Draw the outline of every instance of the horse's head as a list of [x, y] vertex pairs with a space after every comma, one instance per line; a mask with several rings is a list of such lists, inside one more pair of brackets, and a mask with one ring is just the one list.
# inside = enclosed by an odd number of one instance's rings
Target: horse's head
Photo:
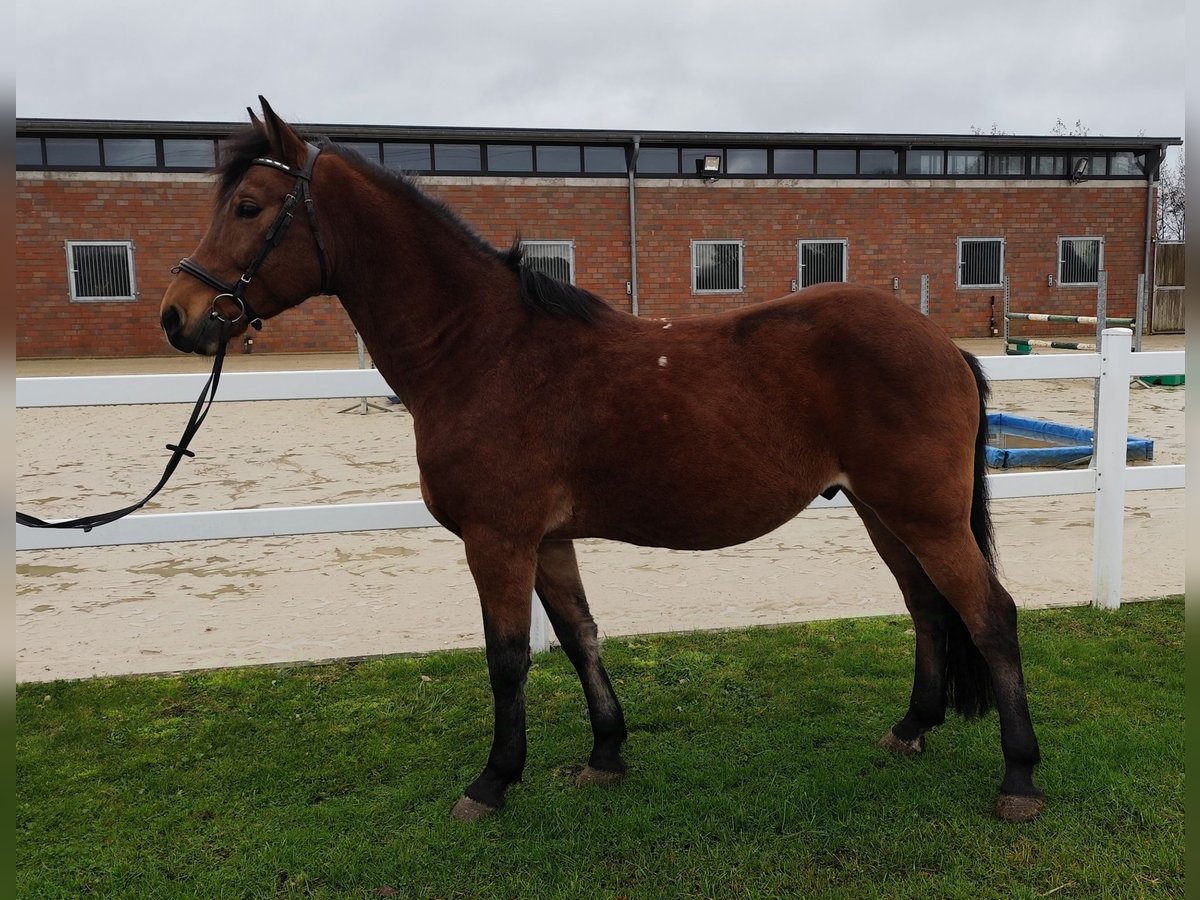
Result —
[[262, 122], [250, 111], [251, 127], [233, 138], [223, 150], [214, 216], [208, 230], [191, 257], [182, 260], [161, 304], [161, 324], [168, 341], [180, 351], [210, 355], [216, 352], [222, 339], [234, 336], [326, 289], [326, 264], [309, 187], [318, 150], [297, 135], [260, 96], [264, 118]]

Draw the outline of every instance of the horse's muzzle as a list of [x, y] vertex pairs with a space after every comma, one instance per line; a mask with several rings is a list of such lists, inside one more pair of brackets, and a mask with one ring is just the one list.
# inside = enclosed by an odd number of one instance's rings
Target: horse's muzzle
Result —
[[218, 350], [221, 339], [221, 323], [208, 317], [200, 318], [190, 329], [186, 327], [183, 315], [177, 306], [169, 305], [164, 310], [161, 317], [161, 327], [169, 343], [176, 349], [182, 352], [208, 356], [214, 355]]

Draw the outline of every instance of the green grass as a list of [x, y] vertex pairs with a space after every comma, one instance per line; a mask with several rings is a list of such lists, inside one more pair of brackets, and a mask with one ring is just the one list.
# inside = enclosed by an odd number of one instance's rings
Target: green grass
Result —
[[461, 652], [300, 668], [258, 668], [194, 674], [25, 685], [17, 689], [16, 890], [20, 897], [810, 897], [1114, 897], [1183, 895], [1184, 604], [1174, 598], [1105, 612], [1077, 609], [1022, 613], [1021, 627], [1031, 705], [1045, 760], [1038, 773], [1050, 800], [1043, 817], [1028, 825], [1005, 825], [989, 815], [1002, 768], [995, 715], [970, 723], [954, 718], [930, 736], [926, 754], [913, 760], [889, 755], [874, 744], [904, 709], [910, 685], [912, 638], [907, 619], [867, 619], [765, 629], [607, 641], [604, 654], [630, 722], [629, 777], [616, 787], [579, 789], [572, 782], [591, 748], [579, 683], [559, 651], [537, 659], [528, 686], [530, 753], [524, 782], [510, 790], [507, 809], [469, 827], [449, 819], [449, 808], [484, 760], [490, 739], [491, 700], [481, 653]]

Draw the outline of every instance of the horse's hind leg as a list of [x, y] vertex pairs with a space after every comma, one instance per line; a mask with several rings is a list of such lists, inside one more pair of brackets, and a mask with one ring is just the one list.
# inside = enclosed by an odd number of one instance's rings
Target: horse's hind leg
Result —
[[876, 549], [896, 579], [914, 623], [916, 651], [913, 687], [908, 711], [888, 732], [879, 743], [886, 748], [905, 754], [911, 754], [924, 750], [924, 733], [944, 722], [947, 702], [947, 618], [956, 616], [910, 551], [879, 519], [872, 510], [847, 491], [848, 497], [860, 516]]
[[593, 747], [588, 766], [579, 776], [578, 784], [603, 783], [617, 780], [626, 770], [619, 751], [627, 735], [622, 711], [600, 657], [595, 623], [590, 613], [579, 574], [573, 544], [569, 541], [544, 541], [539, 548], [535, 587], [562, 647], [578, 673], [586, 699], [593, 735]]
[[[958, 522], [951, 516], [915, 517], [911, 508], [896, 516], [876, 507], [880, 520], [909, 548], [938, 590], [958, 614], [990, 670], [995, 704], [999, 713], [1005, 772], [995, 810], [998, 817], [1011, 821], [1027, 821], [1037, 816], [1044, 806], [1044, 793], [1034, 785], [1033, 771], [1041, 756], [1028, 709], [1018, 640], [1016, 606], [984, 556], [965, 518]], [[987, 698], [977, 697], [982, 712]]]

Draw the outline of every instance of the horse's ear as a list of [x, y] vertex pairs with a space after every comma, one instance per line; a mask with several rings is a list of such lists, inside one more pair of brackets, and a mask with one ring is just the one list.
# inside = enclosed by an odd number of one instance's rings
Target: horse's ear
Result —
[[267, 136], [270, 141], [272, 157], [279, 161], [293, 167], [301, 167], [307, 157], [305, 143], [288, 124], [278, 117], [265, 99], [260, 94], [259, 99], [261, 103]]
[[254, 111], [251, 107], [247, 107], [247, 111], [252, 125], [258, 131], [265, 133], [265, 127]]

